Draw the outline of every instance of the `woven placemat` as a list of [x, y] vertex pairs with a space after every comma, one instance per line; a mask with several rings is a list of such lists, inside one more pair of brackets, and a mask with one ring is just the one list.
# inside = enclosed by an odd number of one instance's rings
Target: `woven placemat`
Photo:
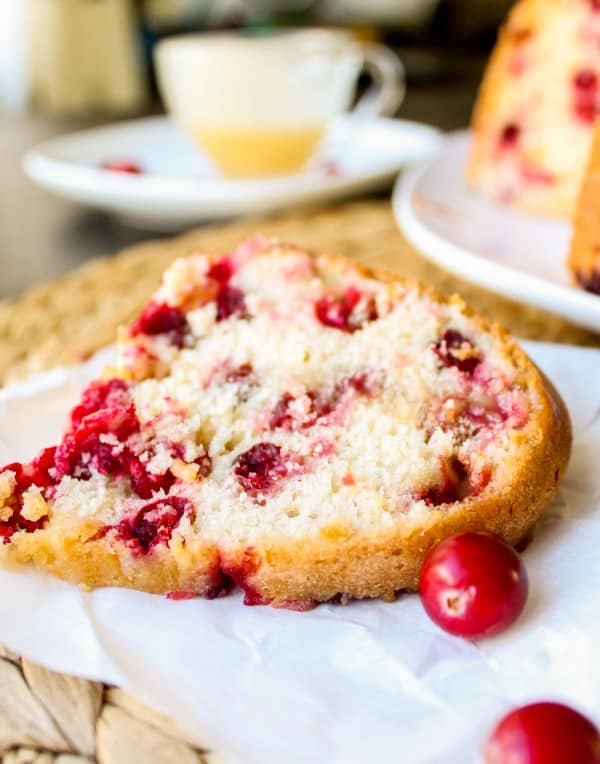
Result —
[[[258, 230], [310, 248], [342, 254], [428, 282], [447, 295], [458, 290], [473, 306], [497, 319], [520, 337], [600, 347], [600, 337], [535, 309], [521, 306], [458, 280], [425, 260], [409, 245], [397, 229], [387, 201], [370, 201], [302, 211], [261, 220], [247, 220], [199, 229], [172, 240], [141, 244], [111, 257], [97, 260], [65, 277], [36, 288], [17, 299], [0, 303], [0, 384], [16, 381], [55, 365], [81, 361], [98, 348], [112, 341], [117, 326], [133, 317], [156, 286], [165, 267], [176, 257], [196, 251], [225, 252], [242, 238]], [[184, 764], [216, 760], [215, 755], [200, 751], [177, 732], [174, 723], [149, 710], [121, 690], [51, 672], [0, 649], [0, 753], [7, 764], [73, 764], [97, 761], [101, 764]]]
[[132, 318], [157, 285], [162, 271], [176, 257], [196, 251], [224, 252], [246, 235], [258, 230], [312, 248], [345, 255], [407, 275], [418, 277], [446, 294], [458, 291], [476, 308], [492, 316], [522, 338], [600, 346], [600, 337], [538, 310], [519, 305], [461, 281], [427, 261], [412, 248], [397, 229], [388, 201], [370, 201], [302, 211], [267, 219], [238, 221], [226, 225], [205, 227], [168, 241], [152, 241], [135, 246], [114, 256], [96, 260], [66, 276], [31, 290], [18, 299], [0, 303], [0, 384], [15, 381], [52, 366], [80, 361], [96, 349], [112, 341], [117, 325]]

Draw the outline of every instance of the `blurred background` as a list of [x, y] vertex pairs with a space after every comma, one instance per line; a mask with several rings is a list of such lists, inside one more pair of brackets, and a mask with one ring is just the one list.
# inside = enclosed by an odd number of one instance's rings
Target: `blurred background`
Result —
[[21, 168], [22, 155], [29, 147], [43, 140], [77, 129], [161, 112], [151, 60], [153, 46], [163, 37], [203, 30], [236, 29], [264, 30], [321, 25], [347, 28], [360, 40], [382, 42], [398, 53], [407, 70], [407, 96], [396, 116], [424, 122], [449, 130], [467, 126], [482, 68], [511, 0], [290, 0], [0, 0], [0, 145], [2, 153], [0, 192], [0, 297], [12, 296], [29, 286], [65, 272], [89, 258], [108, 253], [151, 236], [130, 228], [102, 213], [82, 210], [47, 194], [25, 178]]

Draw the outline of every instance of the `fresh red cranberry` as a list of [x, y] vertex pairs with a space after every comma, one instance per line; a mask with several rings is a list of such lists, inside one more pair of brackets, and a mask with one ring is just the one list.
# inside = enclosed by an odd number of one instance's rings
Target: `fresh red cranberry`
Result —
[[322, 296], [315, 304], [315, 315], [322, 324], [348, 333], [352, 333], [358, 330], [366, 323], [377, 319], [377, 312], [374, 300], [371, 296], [367, 301], [365, 317], [359, 317], [355, 315], [355, 310], [363, 297], [363, 293], [355, 287], [349, 286], [342, 296], [337, 297], [330, 295]]
[[515, 147], [520, 137], [521, 131], [519, 126], [513, 123], [510, 123], [503, 128], [500, 137], [500, 147], [503, 149], [510, 149]]
[[284, 457], [280, 446], [269, 442], [262, 442], [255, 445], [237, 457], [235, 464], [234, 473], [245, 492], [253, 496], [266, 492], [273, 488], [278, 481], [287, 475], [288, 471]]
[[492, 733], [485, 747], [485, 764], [600, 764], [600, 733], [594, 724], [580, 713], [562, 704], [551, 702], [539, 702], [516, 709], [505, 716], [498, 724]]
[[184, 514], [193, 521], [194, 515], [194, 510], [191, 500], [176, 496], [156, 500], [144, 506], [134, 515], [125, 519], [115, 527], [118, 538], [124, 541], [134, 554], [145, 554], [157, 545], [168, 543], [175, 528], [179, 523]]
[[574, 91], [574, 108], [575, 112], [580, 119], [586, 123], [590, 123], [594, 121], [599, 111], [599, 101], [598, 94], [599, 82], [597, 73], [590, 69], [585, 69], [578, 72], [573, 79]]
[[179, 348], [183, 347], [185, 337], [189, 330], [188, 322], [183, 312], [178, 308], [167, 304], [150, 301], [146, 306], [138, 319], [131, 324], [130, 329], [131, 336], [136, 336], [140, 334], [155, 335], [164, 334], [168, 336], [171, 343]]
[[248, 314], [245, 302], [244, 294], [240, 289], [230, 286], [223, 286], [216, 295], [217, 315], [216, 320], [221, 321], [233, 316], [240, 318], [247, 318]]
[[437, 625], [454, 635], [470, 638], [483, 637], [498, 633], [512, 624], [523, 610], [528, 595], [528, 580], [525, 568], [518, 554], [498, 537], [486, 532], [465, 532], [451, 536], [436, 546], [427, 556], [420, 575], [419, 591], [426, 612]]
[[462, 500], [473, 493], [473, 488], [470, 483], [468, 470], [462, 462], [457, 458], [442, 461], [442, 481], [440, 486], [428, 490], [423, 498], [426, 504], [433, 506], [437, 506]]
[[82, 392], [79, 402], [71, 411], [70, 420], [73, 428], [78, 426], [84, 417], [97, 411], [103, 409], [126, 405], [130, 399], [129, 391], [130, 383], [118, 378], [114, 378], [107, 381], [93, 381]]
[[134, 161], [126, 159], [114, 159], [112, 160], [108, 160], [100, 164], [101, 169], [108, 171], [136, 175], [144, 173], [144, 170], [140, 164]]
[[473, 343], [459, 332], [454, 330], [449, 329], [444, 332], [441, 338], [432, 348], [445, 367], [454, 367], [466, 374], [472, 374], [481, 361], [479, 354], [475, 352]]

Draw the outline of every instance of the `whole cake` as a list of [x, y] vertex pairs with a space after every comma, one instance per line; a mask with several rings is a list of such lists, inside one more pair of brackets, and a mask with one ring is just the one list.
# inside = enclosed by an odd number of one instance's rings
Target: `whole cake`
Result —
[[58, 447], [47, 448], [29, 464], [12, 463], [0, 470], [0, 548], [3, 561], [31, 562], [66, 579], [91, 587], [112, 585], [182, 596], [217, 597], [237, 584], [245, 590], [245, 602], [303, 609], [321, 601], [371, 597], [392, 598], [399, 590], [416, 587], [423, 558], [446, 535], [462, 529], [488, 529], [514, 544], [525, 536], [556, 491], [567, 461], [570, 445], [570, 424], [559, 396], [507, 333], [473, 313], [458, 297], [446, 300], [417, 284], [331, 256], [316, 256], [276, 241], [255, 237], [225, 256], [193, 255], [175, 262], [164, 274], [162, 285], [134, 323], [120, 332], [117, 365], [83, 392]]
[[474, 186], [497, 201], [514, 205], [528, 211], [566, 217], [571, 215], [589, 151], [594, 120], [600, 109], [600, 2], [596, 0], [520, 0], [513, 9], [501, 33], [485, 74], [473, 118], [473, 143], [468, 166], [468, 177]]
[[581, 186], [578, 201], [573, 220], [573, 231], [568, 264], [576, 284], [591, 292], [600, 295], [600, 121], [596, 123], [595, 134], [587, 167]]

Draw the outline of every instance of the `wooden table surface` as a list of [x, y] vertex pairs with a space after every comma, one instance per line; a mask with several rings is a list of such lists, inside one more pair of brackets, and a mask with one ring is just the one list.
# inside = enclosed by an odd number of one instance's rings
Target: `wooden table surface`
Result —
[[304, 209], [262, 219], [248, 219], [217, 226], [205, 226], [174, 239], [145, 241], [110, 257], [95, 260], [61, 278], [32, 289], [19, 298], [0, 303], [0, 383], [14, 381], [51, 366], [79, 361], [98, 348], [113, 341], [116, 326], [133, 318], [158, 284], [162, 271], [174, 258], [197, 251], [226, 252], [246, 236], [258, 231], [313, 249], [346, 255], [370, 265], [382, 267], [404, 275], [418, 278], [446, 294], [458, 292], [477, 309], [492, 317], [522, 338], [599, 346], [600, 337], [536, 309], [520, 305], [457, 279], [428, 261], [411, 247], [398, 229], [388, 199], [382, 199]]

